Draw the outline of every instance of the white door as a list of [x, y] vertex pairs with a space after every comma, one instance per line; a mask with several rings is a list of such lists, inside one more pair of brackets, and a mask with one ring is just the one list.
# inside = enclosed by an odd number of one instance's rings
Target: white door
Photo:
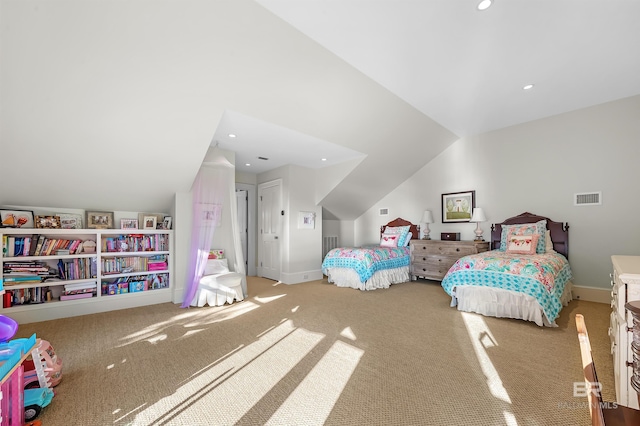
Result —
[[245, 190], [236, 190], [237, 210], [237, 214], [239, 234], [242, 248], [243, 256], [245, 263], [245, 271], [248, 275], [248, 192]]
[[259, 227], [260, 231], [259, 238], [259, 275], [263, 277], [279, 281], [281, 269], [281, 246], [280, 242], [283, 218], [281, 186], [281, 180], [260, 184], [258, 192], [258, 199]]

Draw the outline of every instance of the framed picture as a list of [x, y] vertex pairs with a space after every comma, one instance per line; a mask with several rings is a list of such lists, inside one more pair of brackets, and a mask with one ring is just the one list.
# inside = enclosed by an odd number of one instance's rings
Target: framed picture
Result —
[[201, 224], [215, 224], [216, 226], [220, 226], [220, 222], [222, 211], [222, 207], [220, 204], [208, 203], [202, 203], [197, 206], [200, 210], [199, 216], [201, 217]]
[[298, 224], [298, 229], [314, 229], [315, 227], [315, 213], [313, 212], [300, 211], [299, 213]]
[[60, 229], [61, 225], [60, 216], [43, 216], [35, 215], [35, 222], [36, 228]]
[[475, 207], [475, 191], [465, 191], [467, 192], [447, 193], [442, 195], [442, 223], [461, 222], [469, 222], [471, 218], [473, 210]]
[[103, 212], [87, 211], [86, 215], [87, 217], [87, 228], [92, 229], [109, 229], [113, 228], [114, 214], [113, 212]]
[[136, 219], [121, 219], [121, 229], [138, 229], [138, 220]]
[[163, 227], [162, 229], [170, 230], [172, 225], [172, 217], [170, 216], [165, 216], [163, 220]]
[[0, 219], [1, 227], [29, 228], [34, 228], [35, 224], [33, 211], [23, 210], [0, 209]]
[[145, 227], [145, 222], [146, 224], [145, 218], [150, 216], [154, 216], [156, 219], [156, 226], [152, 229], [156, 229], [157, 224], [162, 224], [165, 215], [164, 214], [154, 213], [138, 213], [138, 220], [139, 228], [142, 229], [150, 229]]
[[157, 217], [155, 216], [144, 216], [143, 221], [143, 229], [147, 230], [156, 229], [157, 223]]
[[56, 215], [60, 217], [61, 229], [82, 229], [82, 216], [79, 214], [60, 213]]

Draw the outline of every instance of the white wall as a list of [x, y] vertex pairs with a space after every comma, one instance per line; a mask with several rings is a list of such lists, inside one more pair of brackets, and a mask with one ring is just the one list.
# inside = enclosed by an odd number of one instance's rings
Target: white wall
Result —
[[[281, 241], [281, 257], [282, 261], [281, 274], [281, 281], [286, 284], [298, 283], [322, 278], [321, 268], [322, 258], [322, 210], [315, 202], [315, 170], [296, 166], [284, 166], [279, 168], [259, 175], [258, 180], [259, 184], [268, 182], [278, 179], [282, 179], [282, 202], [285, 213]], [[316, 213], [315, 229], [298, 229], [298, 219], [300, 211]], [[261, 234], [258, 230], [258, 242]]]
[[[614, 254], [640, 255], [640, 224], [637, 219], [640, 203], [636, 186], [640, 180], [640, 168], [637, 164], [640, 154], [640, 95], [459, 140], [375, 205], [356, 221], [356, 245], [377, 242], [380, 225], [399, 216], [418, 224], [424, 209], [432, 209], [436, 223], [430, 225], [432, 238], [438, 239], [441, 232], [460, 232], [463, 240], [473, 239], [475, 224], [441, 224], [441, 193], [476, 190], [476, 206], [483, 208], [490, 222], [482, 224], [485, 239], [489, 240], [491, 224], [526, 211], [569, 223], [569, 258], [576, 285], [601, 288], [609, 288], [610, 258]], [[602, 190], [602, 206], [573, 206], [574, 193]], [[377, 216], [380, 207], [390, 208], [390, 215], [386, 217]]]

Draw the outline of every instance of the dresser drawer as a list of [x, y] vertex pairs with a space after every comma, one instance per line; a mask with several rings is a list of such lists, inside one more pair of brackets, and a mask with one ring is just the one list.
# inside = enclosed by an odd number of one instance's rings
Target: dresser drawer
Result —
[[450, 269], [443, 266], [442, 264], [440, 267], [428, 266], [425, 264], [413, 264], [411, 268], [411, 275], [415, 277], [422, 277], [427, 279], [438, 280], [442, 280], [448, 271]]
[[473, 245], [468, 245], [456, 244], [456, 242], [446, 243], [436, 243], [438, 242], [427, 245], [417, 245], [413, 248], [416, 254], [449, 255], [453, 255], [460, 257], [465, 255], [477, 253], [477, 248]]

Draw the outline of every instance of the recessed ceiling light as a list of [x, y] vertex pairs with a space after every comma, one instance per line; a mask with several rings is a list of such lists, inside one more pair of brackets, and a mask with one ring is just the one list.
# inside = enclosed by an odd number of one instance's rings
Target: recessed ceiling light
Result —
[[321, 161], [327, 161], [327, 159], [326, 158], [322, 158]]
[[533, 88], [534, 86], [534, 84], [528, 84], [524, 86], [523, 85], [523, 90], [529, 90]]
[[236, 134], [233, 134], [231, 133], [227, 135], [231, 138], [236, 138]]
[[485, 10], [491, 6], [492, 4], [492, 0], [482, 0], [478, 3], [477, 8], [477, 9], [481, 11]]
[[245, 163], [245, 166], [251, 166], [251, 164], [249, 163]]

